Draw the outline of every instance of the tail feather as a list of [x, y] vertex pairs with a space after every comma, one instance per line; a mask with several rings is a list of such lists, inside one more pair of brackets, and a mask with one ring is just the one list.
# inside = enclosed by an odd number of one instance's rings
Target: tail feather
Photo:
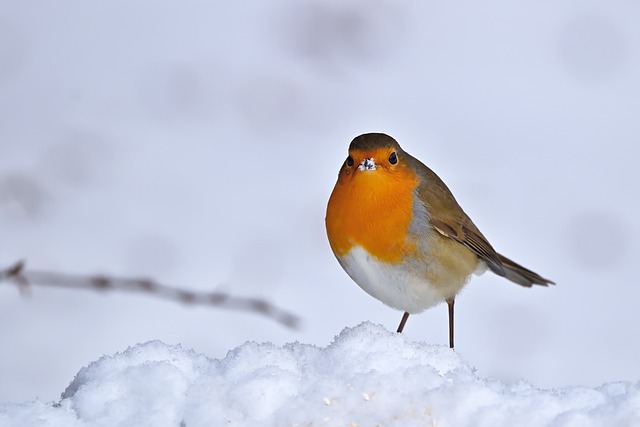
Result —
[[539, 285], [546, 286], [555, 284], [553, 281], [549, 280], [526, 268], [499, 254], [498, 255], [505, 273], [506, 278], [522, 286], [529, 287], [533, 285]]

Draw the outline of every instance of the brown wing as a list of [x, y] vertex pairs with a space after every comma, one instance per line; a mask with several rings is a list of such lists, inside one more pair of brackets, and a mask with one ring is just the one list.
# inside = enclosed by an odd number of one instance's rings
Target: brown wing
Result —
[[477, 255], [495, 273], [503, 277], [507, 275], [505, 271], [499, 255], [469, 218], [459, 205], [448, 188], [436, 174], [423, 164], [411, 156], [406, 156], [423, 178], [418, 191], [428, 210], [431, 224], [439, 233], [464, 245]]
[[492, 247], [477, 229], [469, 219], [469, 223], [476, 231], [470, 229], [470, 227], [459, 223], [453, 226], [439, 218], [431, 217], [431, 225], [441, 234], [458, 242], [467, 247], [486, 263], [489, 268], [495, 273], [501, 276], [507, 276], [504, 269], [499, 255]]
[[451, 192], [435, 173], [415, 158], [408, 156], [408, 158], [423, 179], [418, 190], [430, 214], [430, 222], [434, 229], [444, 236], [458, 242], [471, 250], [495, 273], [525, 287], [530, 287], [534, 284], [546, 286], [555, 283], [520, 265], [496, 252], [487, 240], [458, 204]]

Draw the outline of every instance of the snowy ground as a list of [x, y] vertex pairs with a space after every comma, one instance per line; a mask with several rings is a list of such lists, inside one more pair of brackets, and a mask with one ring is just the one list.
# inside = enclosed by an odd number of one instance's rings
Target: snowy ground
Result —
[[[13, 288], [0, 283], [0, 403], [58, 399], [61, 388], [83, 365], [136, 343], [158, 340], [216, 358], [247, 341], [283, 343], [297, 341], [325, 347], [338, 330], [369, 320], [393, 330], [401, 315], [367, 296], [344, 273], [329, 250], [324, 230], [324, 210], [349, 142], [358, 133], [381, 130], [395, 136], [408, 151], [427, 163], [447, 182], [462, 205], [497, 250], [559, 284], [551, 289], [524, 289], [489, 274], [473, 279], [457, 301], [457, 351], [484, 377], [495, 377], [507, 384], [522, 378], [537, 387], [588, 386], [640, 379], [638, 260], [640, 256], [640, 213], [638, 153], [640, 130], [640, 2], [570, 0], [565, 2], [336, 0], [194, 1], [139, 0], [134, 2], [69, 0], [36, 2], [0, 1], [0, 267], [25, 258], [31, 267], [72, 273], [151, 277], [170, 285], [262, 297], [303, 317], [303, 329], [292, 331], [259, 316], [181, 305], [140, 295], [35, 288], [26, 300]], [[447, 342], [446, 308], [441, 306], [408, 320], [406, 338], [440, 345]]]
[[520, 426], [565, 426], [586, 427], [635, 426], [640, 424], [640, 383], [623, 382], [609, 383], [593, 389], [580, 387], [540, 390], [523, 381], [508, 386], [496, 380], [483, 378], [459, 355], [445, 347], [416, 342], [371, 323], [364, 323], [354, 328], [346, 328], [330, 346], [322, 348], [306, 344], [291, 343], [281, 347], [268, 343], [258, 344], [251, 341], [231, 351], [222, 359], [212, 359], [180, 346], [170, 346], [158, 341], [133, 346], [123, 352], [101, 358], [80, 371], [56, 405], [40, 401], [0, 405], [0, 426], [32, 426], [63, 427], [86, 426], [259, 426], [468, 426], [479, 427]]

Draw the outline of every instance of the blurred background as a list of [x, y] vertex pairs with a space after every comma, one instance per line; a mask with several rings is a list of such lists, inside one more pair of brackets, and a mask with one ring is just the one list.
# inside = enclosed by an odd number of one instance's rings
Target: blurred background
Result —
[[[639, 379], [638, 300], [639, 219], [640, 3], [631, 1], [509, 2], [396, 2], [389, 0], [182, 1], [93, 2], [67, 0], [56, 2], [0, 1], [0, 267], [25, 258], [30, 268], [71, 273], [150, 277], [181, 288], [261, 297], [302, 317], [302, 329], [293, 331], [258, 315], [177, 304], [143, 295], [32, 287], [31, 298], [22, 298], [15, 286], [0, 283], [0, 401], [56, 400], [82, 365], [140, 342], [158, 339], [218, 358], [247, 340], [283, 343], [295, 340], [325, 347], [344, 328], [369, 319], [394, 331], [402, 315], [363, 293], [340, 268], [327, 243], [324, 227], [325, 207], [352, 138], [363, 132], [386, 131], [438, 173], [497, 250], [557, 283], [557, 287], [524, 289], [490, 273], [471, 281], [456, 303], [456, 348], [482, 376], [492, 376], [508, 383], [522, 378], [542, 388]], [[446, 305], [410, 318], [405, 331], [412, 339], [447, 345]]]

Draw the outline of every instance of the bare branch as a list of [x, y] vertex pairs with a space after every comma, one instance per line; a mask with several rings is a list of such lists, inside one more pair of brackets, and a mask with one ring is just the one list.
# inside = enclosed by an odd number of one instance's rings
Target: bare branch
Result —
[[139, 278], [121, 278], [101, 275], [91, 276], [85, 276], [61, 273], [26, 270], [24, 261], [19, 261], [10, 267], [0, 271], [0, 282], [5, 281], [15, 283], [23, 296], [27, 296], [29, 292], [29, 287], [35, 285], [76, 289], [92, 289], [100, 291], [112, 290], [144, 293], [187, 304], [207, 305], [219, 308], [257, 313], [270, 318], [288, 327], [298, 329], [300, 321], [298, 317], [263, 300], [255, 298], [238, 297], [216, 291], [212, 292], [201, 292], [185, 290], [165, 285], [149, 279]]

